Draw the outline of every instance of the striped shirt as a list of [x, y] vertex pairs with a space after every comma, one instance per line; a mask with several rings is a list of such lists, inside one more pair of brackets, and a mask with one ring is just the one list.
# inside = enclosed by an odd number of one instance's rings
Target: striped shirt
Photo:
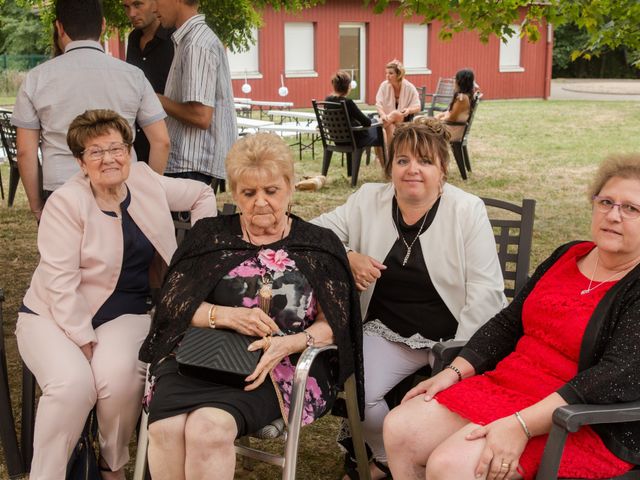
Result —
[[194, 15], [171, 35], [175, 46], [175, 53], [165, 88], [165, 96], [180, 103], [189, 102], [197, 102], [215, 109], [210, 127], [206, 130], [187, 125], [171, 117], [166, 120], [172, 145], [166, 173], [198, 172], [222, 179], [226, 178], [224, 164], [227, 152], [236, 139], [237, 131], [230, 71], [225, 49], [218, 38], [205, 22], [204, 15]]

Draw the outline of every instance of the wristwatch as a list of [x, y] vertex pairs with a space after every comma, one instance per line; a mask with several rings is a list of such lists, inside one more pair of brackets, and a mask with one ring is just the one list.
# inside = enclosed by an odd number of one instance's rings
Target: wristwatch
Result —
[[315, 342], [315, 340], [313, 336], [306, 330], [303, 330], [304, 335], [305, 333], [306, 339], [306, 343], [307, 347], [311, 347], [314, 346]]

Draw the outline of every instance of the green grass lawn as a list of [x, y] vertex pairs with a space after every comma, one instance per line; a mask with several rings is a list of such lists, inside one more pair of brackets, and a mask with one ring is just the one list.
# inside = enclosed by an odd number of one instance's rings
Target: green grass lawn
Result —
[[[519, 202], [523, 198], [534, 198], [537, 202], [531, 265], [532, 269], [558, 245], [569, 240], [589, 237], [589, 205], [586, 195], [586, 188], [599, 162], [610, 153], [640, 152], [638, 129], [640, 122], [640, 104], [632, 102], [599, 102], [514, 100], [482, 102], [478, 109], [469, 146], [473, 171], [466, 182], [461, 180], [455, 162], [451, 163], [449, 181], [473, 194]], [[5, 200], [0, 208], [0, 287], [5, 291], [5, 331], [9, 346], [9, 367], [16, 389], [19, 378], [19, 363], [13, 335], [16, 313], [38, 258], [36, 248], [36, 224], [29, 212], [21, 186], [14, 207], [9, 210]], [[340, 478], [340, 454], [335, 442], [336, 420], [326, 417], [315, 425], [304, 429], [299, 465], [298, 479]], [[334, 155], [327, 184], [322, 190], [315, 192], [296, 192], [293, 211], [307, 219], [342, 204], [352, 190], [339, 156]], [[320, 174], [322, 149], [318, 142], [314, 160], [308, 152], [297, 164], [297, 176]], [[257, 466], [255, 471], [239, 473], [238, 478], [279, 478], [278, 468]], [[383, 181], [380, 169], [374, 162], [367, 166], [363, 163], [359, 183]], [[5, 164], [0, 167], [6, 195], [9, 168]], [[219, 197], [220, 204], [231, 199], [228, 193]], [[17, 389], [13, 398], [15, 409], [19, 398]], [[0, 478], [6, 478], [6, 474], [0, 465]]]

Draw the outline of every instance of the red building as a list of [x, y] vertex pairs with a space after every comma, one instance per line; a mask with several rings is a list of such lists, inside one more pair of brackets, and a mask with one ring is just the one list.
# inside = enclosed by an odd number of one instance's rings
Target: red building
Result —
[[[325, 4], [293, 14], [267, 8], [263, 13], [263, 27], [256, 32], [256, 44], [247, 52], [229, 55], [233, 79], [234, 96], [251, 98], [255, 100], [290, 101], [297, 107], [310, 107], [312, 98], [323, 98], [331, 91], [330, 78], [337, 69], [352, 71], [358, 85], [350, 97], [373, 105], [378, 87], [384, 76], [386, 62], [398, 58], [407, 68], [406, 78], [418, 87], [426, 85], [429, 92], [434, 90], [439, 77], [452, 77], [460, 68], [472, 68], [485, 99], [510, 98], [548, 98], [550, 89], [552, 54], [552, 36], [550, 26], [542, 25], [549, 32], [536, 43], [531, 43], [515, 34], [506, 44], [493, 35], [487, 44], [481, 42], [476, 32], [455, 33], [451, 41], [442, 41], [437, 37], [441, 27], [439, 22], [421, 25], [421, 17], [397, 17], [391, 8], [377, 15], [360, 0], [326, 0]], [[288, 95], [282, 98], [278, 92], [283, 83], [288, 88]], [[241, 90], [246, 79], [252, 90], [247, 95]], [[119, 48], [113, 42], [111, 46], [112, 53], [118, 55]]]

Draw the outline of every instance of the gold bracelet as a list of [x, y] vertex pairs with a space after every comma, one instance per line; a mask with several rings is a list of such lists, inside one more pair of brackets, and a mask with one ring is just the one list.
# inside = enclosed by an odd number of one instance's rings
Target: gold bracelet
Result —
[[217, 307], [215, 304], [211, 304], [211, 305], [208, 312], [208, 324], [210, 328], [216, 328], [216, 323], [215, 325], [216, 319], [216, 311]]
[[514, 415], [522, 427], [528, 439], [529, 439], [533, 438], [524, 420], [521, 416], [519, 411], [516, 411]]

